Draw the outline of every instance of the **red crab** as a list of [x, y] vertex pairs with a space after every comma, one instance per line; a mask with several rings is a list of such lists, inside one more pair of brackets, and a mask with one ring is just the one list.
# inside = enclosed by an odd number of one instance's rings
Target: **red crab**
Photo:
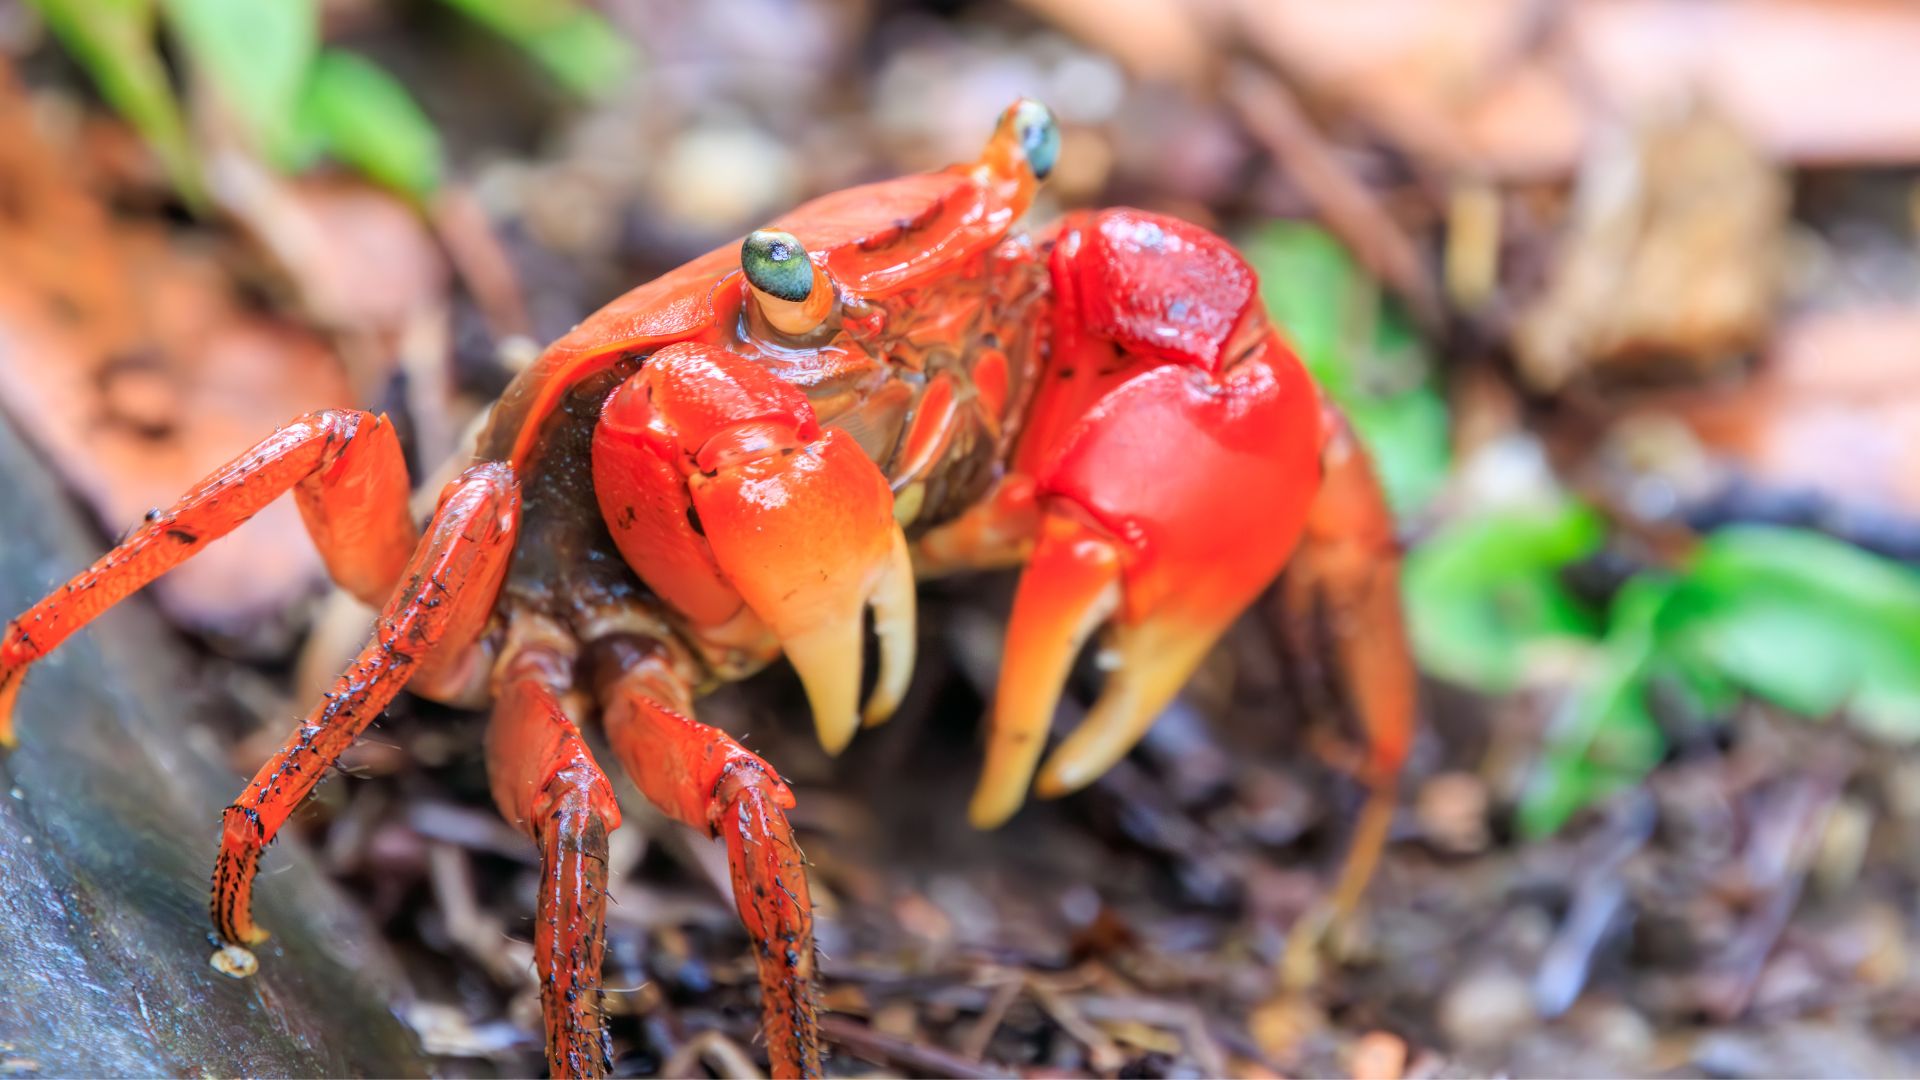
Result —
[[[1022, 564], [972, 821], [992, 828], [1022, 805], [1071, 664], [1093, 632], [1105, 629], [1113, 665], [1098, 703], [1038, 770], [1037, 791], [1051, 797], [1082, 787], [1128, 752], [1226, 628], [1291, 563], [1281, 596], [1298, 623], [1320, 617], [1369, 747], [1361, 772], [1374, 791], [1336, 897], [1350, 906], [1374, 863], [1412, 724], [1414, 682], [1398, 606], [1398, 549], [1368, 462], [1257, 302], [1255, 273], [1225, 241], [1177, 219], [1125, 208], [1076, 214], [1037, 234], [1015, 227], [1058, 154], [1059, 131], [1045, 107], [1023, 100], [1007, 109], [978, 161], [832, 194], [621, 297], [556, 343], [503, 395], [470, 467], [445, 489], [423, 535], [407, 513], [408, 480], [392, 425], [363, 411], [327, 410], [297, 419], [227, 465], [9, 626], [0, 642], [0, 742], [28, 667], [91, 619], [291, 490], [335, 581], [381, 610], [371, 642], [226, 812], [210, 907], [218, 935], [237, 946], [262, 941], [249, 903], [259, 854], [329, 766], [403, 686], [436, 700], [494, 704], [485, 744], [497, 805], [541, 849], [536, 948], [553, 1073], [598, 1074], [609, 1066], [599, 1000], [607, 836], [621, 812], [578, 727], [592, 715], [643, 794], [675, 819], [723, 838], [763, 984], [765, 1035], [776, 1074], [817, 1074], [820, 1064], [808, 882], [785, 815], [794, 798], [773, 767], [692, 715], [696, 695], [786, 656], [803, 680], [822, 744], [836, 752], [898, 704], [914, 663], [916, 575]], [[873, 608], [880, 671], [860, 707], [864, 608]]]

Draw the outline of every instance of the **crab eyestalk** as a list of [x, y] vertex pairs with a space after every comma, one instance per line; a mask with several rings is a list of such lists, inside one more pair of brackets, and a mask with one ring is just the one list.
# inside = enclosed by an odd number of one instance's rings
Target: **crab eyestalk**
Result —
[[823, 270], [816, 269], [800, 241], [790, 233], [776, 230], [758, 230], [746, 236], [741, 249], [742, 269], [759, 309], [769, 324], [782, 333], [797, 336], [810, 333], [824, 322], [832, 308], [834, 297], [831, 281]]
[[1051, 110], [1039, 101], [1022, 97], [1001, 114], [982, 162], [996, 174], [1007, 178], [1029, 173], [1036, 184], [1046, 179], [1056, 165], [1061, 149], [1061, 136], [1058, 124]]

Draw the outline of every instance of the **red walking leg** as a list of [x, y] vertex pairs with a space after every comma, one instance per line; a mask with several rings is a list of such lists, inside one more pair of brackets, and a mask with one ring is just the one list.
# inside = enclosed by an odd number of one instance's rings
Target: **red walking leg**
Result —
[[155, 514], [97, 562], [8, 624], [0, 638], [0, 746], [13, 744], [12, 709], [28, 667], [98, 615], [241, 524], [280, 495], [294, 489], [304, 520], [333, 578], [368, 605], [385, 602], [415, 546], [416, 532], [407, 510], [409, 482], [398, 442], [386, 418], [355, 410], [327, 410], [309, 414], [279, 430], [208, 477], [171, 508]]
[[1329, 406], [1325, 411], [1322, 484], [1310, 506], [1303, 538], [1279, 584], [1279, 627], [1301, 683], [1302, 698], [1314, 712], [1353, 717], [1366, 748], [1355, 771], [1370, 792], [1351, 834], [1347, 856], [1332, 894], [1293, 926], [1279, 970], [1282, 987], [1299, 990], [1317, 979], [1320, 944], [1353, 915], [1383, 853], [1397, 801], [1398, 775], [1414, 734], [1417, 678], [1406, 634], [1400, 594], [1400, 551], [1391, 514], [1367, 457], [1343, 417]]
[[653, 661], [644, 642], [625, 649], [616, 637], [600, 643], [610, 661], [600, 688], [606, 730], [615, 754], [645, 796], [671, 818], [725, 840], [738, 911], [753, 942], [763, 995], [763, 1021], [773, 1075], [783, 1077], [821, 1076], [819, 1032], [814, 995], [815, 954], [811, 905], [804, 861], [784, 812], [794, 806], [793, 793], [768, 764], [722, 731], [688, 718], [685, 689]]
[[1282, 625], [1294, 656], [1307, 665], [1317, 664], [1323, 641], [1330, 651], [1339, 698], [1349, 705], [1367, 749], [1358, 772], [1370, 789], [1330, 906], [1335, 919], [1351, 914], [1367, 886], [1385, 844], [1397, 796], [1398, 774], [1414, 734], [1417, 678], [1406, 633], [1400, 593], [1400, 551], [1390, 510], [1366, 456], [1342, 416], [1327, 409], [1322, 485], [1309, 508], [1305, 531], [1281, 581]]
[[225, 814], [221, 849], [215, 869], [211, 910], [216, 931], [227, 941], [243, 945], [264, 940], [266, 934], [253, 923], [250, 910], [253, 879], [260, 854], [289, 815], [333, 763], [419, 669], [430, 664], [443, 642], [454, 653], [486, 619], [507, 566], [517, 525], [519, 493], [509, 465], [493, 462], [473, 466], [447, 487], [424, 540], [399, 576], [402, 584], [381, 613], [369, 643], [278, 753], [267, 762]]
[[540, 977], [549, 1070], [554, 1077], [603, 1076], [611, 1069], [611, 1052], [600, 1009], [609, 832], [622, 820], [610, 785], [555, 695], [570, 683], [570, 663], [558, 654], [536, 645], [514, 653], [503, 671], [487, 740], [487, 759], [494, 798], [504, 816], [534, 840], [541, 855], [541, 881], [536, 911], [535, 962]]

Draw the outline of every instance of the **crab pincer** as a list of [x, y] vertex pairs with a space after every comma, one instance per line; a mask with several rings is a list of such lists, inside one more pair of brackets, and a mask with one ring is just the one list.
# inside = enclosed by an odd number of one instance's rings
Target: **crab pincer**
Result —
[[[669, 598], [682, 596], [713, 623], [732, 619], [744, 606], [775, 638], [806, 686], [822, 745], [835, 754], [848, 744], [858, 726], [864, 608], [874, 607], [881, 645], [879, 678], [866, 717], [875, 722], [891, 712], [910, 677], [914, 655], [914, 579], [904, 537], [892, 514], [892, 494], [885, 478], [845, 431], [821, 428], [806, 397], [759, 365], [716, 347], [688, 343], [664, 348], [607, 400], [594, 437], [596, 495], [621, 551], [645, 579]], [[692, 566], [698, 574], [669, 578], [663, 568]]]
[[1308, 502], [1288, 494], [1318, 485], [1320, 398], [1304, 370], [1255, 310], [1253, 274], [1225, 243], [1183, 222], [1135, 212], [1111, 212], [1068, 224], [1055, 252], [1057, 362], [1110, 373], [1109, 385], [1053, 391], [1093, 396], [1092, 402], [1072, 401], [1073, 424], [1028, 450], [1042, 513], [1039, 537], [1014, 601], [985, 772], [971, 809], [976, 825], [996, 825], [1017, 809], [1040, 756], [1060, 689], [1082, 641], [1105, 625], [1115, 659], [1105, 689], [1081, 726], [1057, 749], [1040, 774], [1039, 792], [1056, 796], [1086, 785], [1131, 748], [1235, 617], [1271, 582], [1300, 536]]

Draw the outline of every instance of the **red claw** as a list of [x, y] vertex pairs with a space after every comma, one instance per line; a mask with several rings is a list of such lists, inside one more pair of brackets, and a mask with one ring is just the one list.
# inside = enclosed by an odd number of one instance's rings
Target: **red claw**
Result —
[[761, 366], [710, 345], [682, 344], [663, 349], [607, 401], [595, 439], [594, 464], [598, 499], [624, 555], [650, 585], [700, 622], [718, 624], [744, 603], [776, 637], [806, 686], [822, 744], [832, 753], [843, 749], [858, 726], [863, 610], [873, 605], [881, 648], [881, 672], [866, 714], [869, 724], [886, 718], [903, 693], [912, 669], [914, 602], [912, 570], [887, 481], [850, 435], [820, 427], [805, 397]]
[[[1321, 408], [1318, 394], [1297, 358], [1250, 310], [1250, 275], [1224, 243], [1188, 225], [1135, 212], [1113, 212], [1093, 219], [1073, 258], [1056, 259], [1056, 281], [1071, 276], [1062, 293], [1098, 291], [1098, 299], [1082, 295], [1057, 335], [1077, 350], [1072, 362], [1104, 359], [1103, 367], [1141, 371], [1112, 388], [1045, 447], [1025, 447], [1046, 519], [1039, 546], [1016, 594], [987, 765], [971, 811], [976, 824], [995, 825], [1018, 809], [1072, 656], [1114, 600], [1089, 570], [1108, 561], [1117, 566], [1120, 586], [1109, 642], [1117, 663], [1089, 717], [1050, 757], [1037, 784], [1042, 795], [1062, 795], [1091, 781], [1128, 752], [1234, 618], [1274, 579], [1300, 536], [1309, 503], [1320, 482]], [[1147, 258], [1148, 247], [1173, 257]]]
[[1092, 633], [1119, 609], [1122, 554], [1110, 540], [1073, 517], [1051, 514], [1042, 521], [1040, 537], [1023, 576], [1008, 629], [983, 782], [973, 800], [968, 813], [976, 827], [993, 827], [1010, 817], [1024, 801], [1026, 787], [1043, 749], [1048, 728], [1073, 662]]

